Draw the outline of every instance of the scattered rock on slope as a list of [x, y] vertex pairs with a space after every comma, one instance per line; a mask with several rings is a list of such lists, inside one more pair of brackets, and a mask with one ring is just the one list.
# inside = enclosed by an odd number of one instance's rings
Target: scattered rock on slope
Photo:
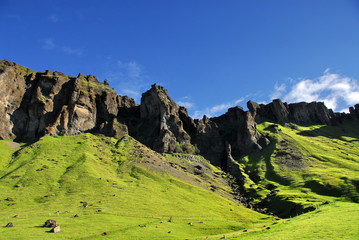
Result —
[[60, 232], [61, 228], [60, 230], [60, 226], [57, 226], [53, 227], [50, 231], [50, 232], [55, 233]]
[[12, 222], [8, 222], [10, 223], [7, 223], [5, 227], [13, 227], [14, 226]]
[[55, 220], [49, 219], [44, 223], [43, 227], [51, 227], [52, 228], [57, 226], [57, 224]]

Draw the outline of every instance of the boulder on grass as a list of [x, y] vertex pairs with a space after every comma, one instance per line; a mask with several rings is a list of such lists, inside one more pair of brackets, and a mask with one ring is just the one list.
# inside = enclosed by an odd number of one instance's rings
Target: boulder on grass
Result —
[[50, 232], [55, 233], [60, 232], [60, 226], [57, 226], [53, 228], [50, 230]]
[[13, 223], [11, 222], [7, 223], [8, 224], [4, 227], [13, 227]]
[[57, 226], [56, 221], [51, 219], [49, 219], [44, 223], [43, 227], [49, 227], [53, 228]]

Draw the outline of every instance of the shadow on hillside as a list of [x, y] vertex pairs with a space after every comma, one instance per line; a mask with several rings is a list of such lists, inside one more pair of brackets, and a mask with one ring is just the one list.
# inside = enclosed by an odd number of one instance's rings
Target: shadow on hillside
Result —
[[315, 180], [309, 180], [311, 181], [306, 181], [304, 185], [305, 188], [310, 188], [312, 192], [319, 194], [319, 195], [323, 195], [337, 197], [341, 196], [346, 193], [343, 193], [343, 189], [340, 189], [327, 183], [328, 184], [322, 184], [319, 182]]
[[276, 182], [281, 185], [285, 186], [289, 186], [292, 182], [290, 180], [283, 177], [277, 173], [272, 162], [271, 157], [274, 153], [276, 148], [276, 142], [273, 142], [268, 146], [261, 152], [257, 152], [252, 154], [248, 156], [249, 162], [252, 166], [251, 169], [247, 169], [247, 173], [251, 180], [257, 184], [261, 181], [260, 172], [260, 164], [262, 161], [265, 165], [265, 178], [270, 181]]
[[[349, 142], [359, 141], [359, 123], [358, 119], [353, 121], [348, 121], [342, 124], [334, 125], [327, 125], [317, 129], [312, 130], [302, 131], [296, 134], [308, 137], [316, 137], [321, 136], [326, 137], [332, 139], [336, 139], [344, 141]], [[356, 138], [352, 140], [349, 140], [342, 137], [345, 137]]]
[[19, 148], [14, 152], [13, 153], [13, 157], [17, 157], [22, 150], [23, 149], [37, 142], [39, 140], [32, 140], [34, 141], [29, 141], [24, 143], [23, 141], [23, 144], [19, 147], [21, 148]]

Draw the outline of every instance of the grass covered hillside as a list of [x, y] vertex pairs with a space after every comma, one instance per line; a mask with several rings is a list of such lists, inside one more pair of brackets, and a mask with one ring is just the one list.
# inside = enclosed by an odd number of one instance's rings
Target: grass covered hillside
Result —
[[[257, 208], [265, 209], [270, 215], [260, 214], [239, 204], [230, 184], [234, 182], [232, 178], [217, 168], [211, 165], [202, 156], [183, 154], [158, 154], [129, 136], [118, 139], [90, 134], [56, 137], [47, 136], [34, 143], [21, 144], [4, 140], [0, 141], [0, 239], [225, 239], [358, 239], [359, 209], [358, 201], [359, 163], [359, 131], [357, 120], [334, 126], [301, 126], [292, 124], [278, 125], [269, 122], [258, 125], [258, 130], [272, 140], [267, 148], [237, 160], [243, 169], [244, 182], [241, 188], [248, 201]], [[57, 233], [49, 233], [50, 228], [41, 227], [47, 219], [55, 219], [62, 230]], [[5, 227], [10, 221], [14, 227]]]
[[[90, 239], [105, 238], [112, 239], [180, 239], [204, 237], [238, 231], [263, 225], [274, 221], [274, 219], [245, 208], [233, 199], [231, 189], [227, 183], [226, 175], [199, 156], [174, 154], [163, 156], [152, 151], [130, 137], [118, 139], [87, 134], [62, 137], [45, 137], [31, 144], [19, 144], [9, 141], [0, 141], [0, 166], [0, 233], [1, 239]], [[58, 233], [47, 233], [50, 229], [41, 227], [47, 219], [55, 219], [62, 230]], [[8, 222], [13, 222], [14, 227], [4, 227]]]
[[246, 194], [253, 204], [266, 209], [276, 215], [283, 217], [292, 217], [304, 212], [311, 211], [326, 203], [337, 201], [359, 202], [359, 121], [350, 121], [334, 126], [300, 126], [292, 124], [280, 125], [269, 123], [258, 124], [258, 130], [271, 139], [271, 145], [262, 151], [246, 156], [238, 160], [246, 171], [246, 178], [244, 186]]
[[[229, 233], [225, 235], [226, 239], [255, 240], [285, 240], [289, 239], [298, 240], [316, 240], [320, 239], [331, 240], [341, 239], [350, 240], [355, 240], [359, 238], [359, 228], [357, 227], [359, 222], [359, 209], [358, 204], [354, 203], [338, 201], [330, 204], [321, 206], [317, 209], [311, 212], [306, 213], [293, 218], [279, 220], [269, 225], [265, 225], [245, 231], [240, 231]], [[217, 235], [215, 236], [210, 236], [207, 238], [198, 238], [201, 239], [224, 239], [223, 235]]]

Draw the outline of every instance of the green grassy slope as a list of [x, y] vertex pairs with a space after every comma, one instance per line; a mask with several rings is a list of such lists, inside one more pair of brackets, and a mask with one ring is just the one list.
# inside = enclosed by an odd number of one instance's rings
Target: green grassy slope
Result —
[[[280, 220], [269, 225], [263, 225], [257, 228], [225, 234], [226, 239], [256, 240], [260, 240], [264, 239], [269, 240], [285, 240], [289, 239], [298, 240], [306, 239], [307, 240], [316, 240], [320, 239], [325, 240], [344, 239], [346, 240], [359, 238], [359, 230], [358, 226], [359, 218], [359, 209], [358, 204], [346, 202], [338, 202], [323, 206], [316, 210], [299, 216], [298, 217]], [[210, 236], [206, 239], [223, 239], [223, 235], [217, 235], [215, 236]], [[206, 238], [198, 238], [202, 240]]]
[[266, 230], [259, 233], [250, 234], [240, 239], [269, 239], [277, 240], [280, 239], [306, 239], [310, 240], [325, 239], [359, 239], [359, 230], [358, 226], [359, 220], [359, 208], [357, 203], [336, 202], [329, 206], [321, 206], [318, 210], [297, 217], [297, 218], [285, 220], [276, 225], [272, 225], [270, 231]]
[[[4, 141], [0, 141], [0, 213], [0, 223], [2, 227], [13, 221], [14, 227], [10, 228], [0, 227], [0, 239], [93, 239], [102, 238], [101, 234], [106, 232], [106, 238], [113, 239], [182, 239], [221, 234], [258, 226], [273, 221], [273, 217], [267, 217], [244, 207], [231, 199], [231, 189], [226, 183], [221, 171], [211, 166], [202, 158], [183, 155], [169, 155], [165, 157], [150, 150], [130, 137], [125, 137], [119, 140], [112, 138], [83, 134], [83, 135], [64, 137], [44, 137], [37, 142], [16, 147]], [[54, 234], [47, 233], [48, 229], [40, 227], [47, 219], [55, 219], [61, 227], [61, 232]], [[76, 213], [80, 217], [73, 217]]]
[[[359, 161], [358, 121], [335, 126], [299, 126], [291, 124], [276, 127], [271, 123], [264, 123], [258, 126], [259, 131], [271, 138], [271, 145], [263, 150], [237, 160], [245, 171], [244, 190], [251, 203], [266, 209], [274, 215], [293, 218], [281, 219], [274, 216], [260, 214], [244, 207], [233, 200], [232, 191], [227, 182], [227, 175], [210, 164], [200, 156], [181, 154], [161, 155], [152, 151], [130, 137], [118, 139], [87, 134], [65, 137], [44, 137], [35, 143], [18, 145], [10, 141], [0, 141], [0, 239], [218, 239], [224, 238], [231, 239], [358, 239], [359, 207], [358, 203]], [[48, 219], [55, 219], [61, 227], [61, 233], [52, 234], [40, 226]], [[15, 227], [9, 228], [2, 227], [12, 221]]]
[[359, 202], [359, 196], [358, 192], [359, 186], [359, 121], [349, 121], [335, 126], [300, 126], [289, 124], [283, 126], [270, 123], [264, 123], [258, 126], [259, 131], [267, 135], [272, 141], [271, 145], [262, 151], [244, 157], [238, 160], [245, 169], [247, 176], [244, 186], [247, 196], [252, 197], [252, 203], [267, 209], [268, 211], [283, 217], [295, 216], [299, 213], [313, 210], [327, 201], [346, 201]]

